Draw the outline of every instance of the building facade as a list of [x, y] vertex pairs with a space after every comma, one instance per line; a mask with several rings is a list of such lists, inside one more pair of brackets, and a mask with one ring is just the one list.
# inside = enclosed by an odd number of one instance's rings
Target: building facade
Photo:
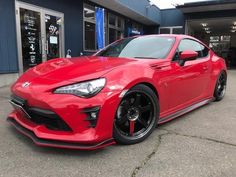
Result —
[[236, 0], [215, 0], [213, 1], [208, 1], [191, 3], [187, 3], [183, 5], [179, 5], [176, 10], [178, 10], [184, 15], [185, 21], [184, 19], [185, 27], [185, 34], [193, 36], [199, 39], [209, 46], [217, 54], [225, 59], [227, 64], [228, 68], [232, 69], [236, 68]]
[[149, 0], [140, 0], [138, 4], [135, 0], [124, 1], [126, 0], [114, 0], [110, 1], [94, 0], [73, 1], [63, 0], [59, 0], [55, 1], [51, 0], [46, 1], [38, 0], [0, 0], [0, 86], [12, 83], [18, 76], [29, 68], [53, 58], [69, 56], [73, 57], [83, 55], [88, 55], [95, 52], [104, 46], [109, 44], [120, 38], [135, 35], [158, 33], [158, 27], [161, 23], [160, 8], [150, 5]]
[[111, 0], [107, 1], [101, 0], [82, 0], [78, 1], [66, 0], [50, 0], [46, 1], [40, 0], [0, 0], [0, 87], [11, 83], [17, 79], [17, 77], [29, 68], [53, 58], [64, 57], [74, 57], [82, 55], [89, 55], [120, 38], [136, 35], [151, 34], [188, 34], [196, 37], [202, 40], [216, 51], [216, 53], [226, 58], [230, 66], [235, 66], [236, 46], [236, 12], [236, 2], [232, 0], [224, 0], [210, 1], [195, 3], [187, 3], [172, 9], [167, 9], [161, 10], [157, 7], [150, 4], [149, 0], [130, 0]]

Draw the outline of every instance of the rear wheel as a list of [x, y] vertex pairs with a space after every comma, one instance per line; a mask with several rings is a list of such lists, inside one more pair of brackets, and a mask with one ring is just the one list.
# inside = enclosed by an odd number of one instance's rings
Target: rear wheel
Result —
[[144, 85], [137, 85], [127, 92], [123, 98], [117, 110], [115, 119], [114, 123], [114, 127], [113, 136], [118, 143], [125, 144], [133, 144], [138, 143], [142, 141], [150, 135], [156, 126], [159, 115], [159, 106], [157, 98], [154, 92], [148, 87]]
[[222, 71], [219, 76], [217, 81], [216, 84], [214, 92], [215, 101], [219, 101], [222, 100], [225, 94], [226, 90], [227, 76], [225, 72], [223, 71]]

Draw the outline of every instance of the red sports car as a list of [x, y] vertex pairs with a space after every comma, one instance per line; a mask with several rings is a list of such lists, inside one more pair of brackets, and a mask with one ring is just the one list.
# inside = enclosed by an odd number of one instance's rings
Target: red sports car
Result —
[[192, 37], [184, 35], [148, 35], [122, 39], [113, 43], [94, 55], [68, 59], [64, 58], [50, 60], [31, 69], [22, 75], [12, 87], [12, 96], [10, 102], [15, 108], [7, 120], [22, 133], [30, 138], [38, 145], [64, 148], [85, 149], [95, 149], [104, 147], [115, 143], [130, 144], [141, 142], [153, 132], [157, 124], [161, 124], [206, 104], [213, 100], [219, 101], [224, 97], [226, 88], [227, 75], [225, 61], [217, 55], [203, 43]]

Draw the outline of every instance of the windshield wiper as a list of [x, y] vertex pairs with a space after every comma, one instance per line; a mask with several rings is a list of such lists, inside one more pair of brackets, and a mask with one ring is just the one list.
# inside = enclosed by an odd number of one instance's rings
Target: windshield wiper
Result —
[[132, 58], [138, 58], [143, 59], [141, 58], [146, 59], [157, 59], [159, 58], [151, 57], [139, 57], [137, 56]]

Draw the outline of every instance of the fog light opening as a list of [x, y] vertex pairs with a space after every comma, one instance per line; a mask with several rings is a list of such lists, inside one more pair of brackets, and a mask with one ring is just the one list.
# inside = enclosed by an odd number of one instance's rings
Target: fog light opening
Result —
[[87, 120], [90, 124], [89, 128], [90, 127], [94, 128], [96, 127], [99, 114], [100, 107], [98, 106], [94, 107], [84, 109], [84, 110], [83, 112], [87, 114], [87, 116], [85, 120], [86, 122]]
[[91, 119], [97, 119], [97, 112], [91, 112], [90, 115]]

